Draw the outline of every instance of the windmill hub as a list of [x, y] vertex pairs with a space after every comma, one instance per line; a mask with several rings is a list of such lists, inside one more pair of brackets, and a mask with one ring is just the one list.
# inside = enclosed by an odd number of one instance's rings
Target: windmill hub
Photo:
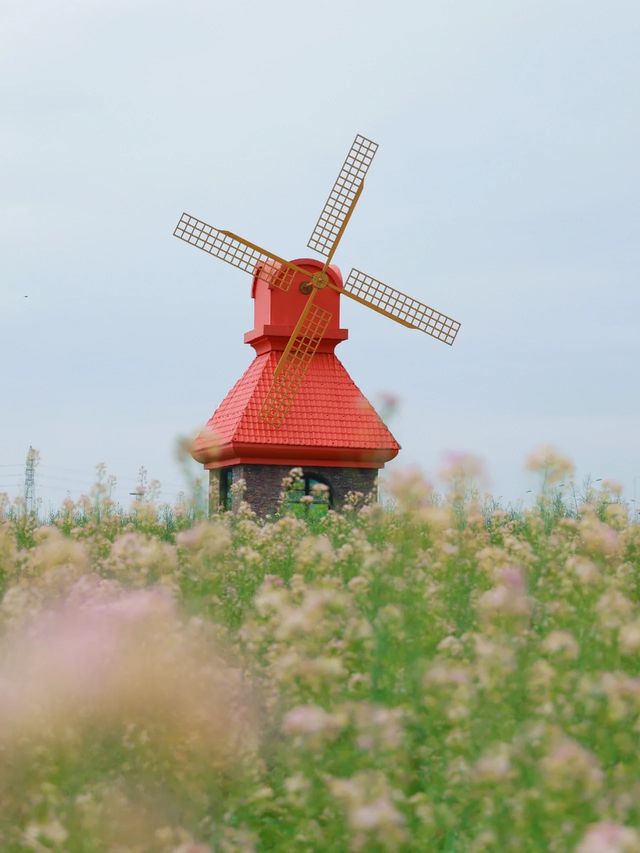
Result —
[[319, 271], [313, 275], [311, 279], [311, 283], [315, 288], [320, 289], [324, 288], [328, 285], [329, 278], [326, 272], [322, 271]]
[[299, 288], [300, 292], [305, 295], [309, 295], [313, 289], [322, 289], [328, 286], [329, 280], [329, 276], [324, 270], [320, 270], [312, 275], [310, 279], [300, 283]]

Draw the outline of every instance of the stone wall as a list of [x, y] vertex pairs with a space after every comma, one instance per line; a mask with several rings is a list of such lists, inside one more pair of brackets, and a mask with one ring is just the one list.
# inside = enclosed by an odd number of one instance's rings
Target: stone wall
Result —
[[[264, 516], [276, 514], [280, 498], [282, 480], [289, 475], [292, 466], [243, 464], [232, 467], [234, 483], [242, 477], [246, 484], [244, 499], [258, 515]], [[340, 510], [348, 493], [357, 491], [367, 496], [372, 492], [377, 496], [377, 482], [378, 470], [373, 468], [328, 467], [311, 467], [303, 466], [303, 473], [307, 475], [316, 475], [330, 486], [332, 507]], [[221, 478], [221, 469], [210, 470], [209, 497], [210, 514], [222, 509]], [[239, 502], [238, 498], [234, 496], [232, 510], [236, 509]]]

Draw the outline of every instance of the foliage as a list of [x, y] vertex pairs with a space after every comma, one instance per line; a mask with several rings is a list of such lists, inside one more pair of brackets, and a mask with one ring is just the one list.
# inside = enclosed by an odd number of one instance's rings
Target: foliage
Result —
[[0, 528], [1, 623], [0, 658], [0, 849], [9, 851], [46, 850], [245, 851], [249, 850], [640, 851], [640, 526], [631, 522], [614, 484], [587, 485], [567, 503], [556, 475], [569, 476], [566, 461], [547, 453], [531, 459], [544, 484], [531, 509], [503, 508], [477, 491], [475, 466], [462, 457], [450, 461], [442, 496], [414, 471], [389, 484], [389, 506], [353, 500], [341, 511], [303, 517], [295, 507], [273, 520], [261, 521], [245, 505], [207, 521], [187, 504], [172, 510], [141, 501], [126, 513], [111, 505], [106, 490], [79, 504], [68, 503], [43, 526], [6, 506]]

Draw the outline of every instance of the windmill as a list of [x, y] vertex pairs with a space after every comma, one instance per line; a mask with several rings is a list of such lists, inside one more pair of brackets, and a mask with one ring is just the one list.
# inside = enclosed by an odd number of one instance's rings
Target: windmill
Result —
[[[337, 493], [361, 484], [372, 486], [371, 469], [378, 469], [398, 452], [399, 446], [333, 354], [336, 344], [347, 337], [347, 330], [338, 329], [340, 297], [345, 296], [410, 329], [419, 330], [448, 345], [453, 345], [461, 323], [353, 267], [345, 281], [332, 261], [363, 190], [365, 179], [378, 145], [358, 133], [353, 142], [307, 244], [322, 257], [323, 261], [304, 259], [289, 261], [227, 230], [220, 230], [189, 214], [183, 213], [174, 231], [174, 236], [252, 275], [256, 313], [255, 330], [244, 337], [257, 351], [256, 363], [270, 352], [271, 367], [252, 365], [212, 417], [205, 432], [197, 438], [193, 455], [219, 477], [214, 488], [223, 504], [227, 504], [230, 483], [237, 472], [246, 480], [255, 474], [257, 492], [263, 493], [265, 476], [275, 488], [275, 467], [265, 473], [265, 466], [304, 465], [311, 478], [325, 483]], [[215, 431], [221, 436], [221, 444], [212, 451], [207, 443]], [[322, 368], [322, 359], [331, 361]], [[253, 375], [261, 371], [259, 382]]]
[[342, 287], [333, 282], [327, 272], [364, 188], [365, 178], [378, 147], [376, 143], [359, 134], [355, 138], [311, 235], [307, 245], [325, 258], [323, 268], [309, 277], [308, 271], [231, 232], [218, 229], [184, 212], [174, 231], [175, 236], [200, 249], [286, 292], [300, 273], [306, 278], [299, 286], [308, 297], [275, 372], [272, 384], [260, 410], [260, 417], [275, 428], [280, 428], [302, 384], [314, 354], [331, 319], [331, 313], [313, 303], [317, 293], [327, 287], [411, 329], [417, 329], [451, 346], [459, 330], [461, 323], [353, 267]]

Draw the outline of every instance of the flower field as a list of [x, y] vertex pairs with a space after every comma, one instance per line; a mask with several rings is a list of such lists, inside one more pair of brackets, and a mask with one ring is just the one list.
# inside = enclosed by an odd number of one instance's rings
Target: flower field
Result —
[[172, 512], [143, 502], [123, 514], [100, 491], [80, 505], [69, 502], [45, 524], [3, 505], [0, 526], [0, 850], [5, 851], [463, 851], [571, 851], [601, 853], [640, 851], [640, 532], [613, 484], [590, 486], [568, 503], [555, 484], [571, 475], [567, 461], [546, 451], [529, 462], [542, 476], [541, 490], [531, 510], [502, 510], [474, 489], [472, 461], [454, 459], [439, 495], [419, 474], [407, 473], [388, 485], [389, 501], [373, 505], [357, 494], [344, 511], [315, 515], [304, 503], [264, 522], [246, 508], [205, 520], [184, 506]]

